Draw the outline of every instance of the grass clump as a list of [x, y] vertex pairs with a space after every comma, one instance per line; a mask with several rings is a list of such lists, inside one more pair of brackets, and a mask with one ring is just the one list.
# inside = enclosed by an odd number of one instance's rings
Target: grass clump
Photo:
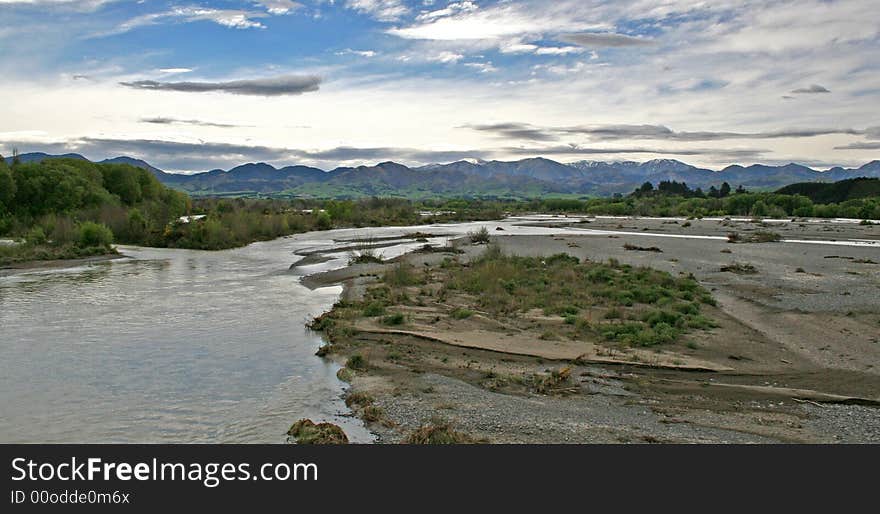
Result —
[[401, 313], [394, 313], [383, 317], [381, 321], [382, 325], [392, 326], [396, 326], [403, 325], [406, 321], [406, 317]]
[[363, 316], [368, 317], [373, 317], [382, 316], [386, 314], [385, 306], [382, 302], [374, 301], [369, 303], [363, 308], [362, 312]]
[[481, 441], [456, 430], [450, 422], [437, 419], [433, 419], [428, 423], [423, 425], [408, 435], [403, 444], [431, 445], [454, 444], [475, 444]]
[[297, 444], [313, 444], [317, 445], [334, 444], [348, 444], [348, 439], [344, 431], [338, 426], [334, 424], [325, 422], [316, 424], [309, 419], [301, 419], [292, 425], [287, 434], [294, 439]]
[[369, 365], [366, 359], [362, 355], [358, 354], [353, 354], [347, 359], [345, 367], [351, 370], [362, 371], [368, 369]]
[[536, 374], [533, 378], [534, 389], [537, 393], [546, 395], [553, 394], [571, 394], [577, 392], [578, 388], [574, 383], [571, 377], [571, 368], [567, 367], [551, 371], [550, 374], [542, 376]]
[[737, 274], [754, 274], [758, 273], [757, 269], [753, 265], [749, 263], [742, 263], [734, 262], [729, 264], [721, 266], [719, 272], [729, 272]]
[[623, 245], [624, 249], [628, 251], [636, 251], [649, 252], [662, 253], [663, 251], [659, 248], [655, 246], [649, 247], [645, 247], [634, 245], [629, 243]]
[[461, 308], [457, 308], [451, 312], [450, 315], [452, 318], [460, 320], [469, 318], [475, 313], [472, 311], [467, 309]]
[[384, 283], [392, 287], [404, 287], [416, 285], [419, 285], [421, 282], [412, 265], [402, 262], [400, 262], [385, 273], [383, 279]]
[[364, 407], [372, 404], [376, 400], [373, 396], [368, 393], [362, 392], [352, 392], [346, 397], [345, 402], [346, 406], [350, 407], [350, 408], [355, 406], [360, 407]]

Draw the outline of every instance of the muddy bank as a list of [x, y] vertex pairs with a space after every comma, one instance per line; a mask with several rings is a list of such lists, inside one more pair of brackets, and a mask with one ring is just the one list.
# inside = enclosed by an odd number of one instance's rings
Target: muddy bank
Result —
[[[661, 230], [670, 234], [725, 235], [729, 228], [716, 221], [682, 227], [667, 220], [590, 220], [612, 234], [506, 235], [503, 230], [493, 233], [493, 241], [509, 254], [545, 256], [561, 252], [599, 262], [614, 258], [623, 263], [660, 269], [677, 276], [691, 274], [717, 298], [717, 307], [706, 308], [719, 325], [673, 345], [613, 352], [594, 341], [549, 341], [502, 326], [491, 328], [493, 320], [480, 312], [467, 319], [430, 324], [436, 314], [415, 304], [407, 307], [408, 326], [391, 327], [369, 320], [353, 319], [350, 332], [329, 337], [335, 343], [328, 357], [344, 365], [355, 355], [367, 363], [359, 369], [346, 369], [341, 375], [352, 383], [348, 395], [367, 395], [369, 410], [358, 404], [352, 408], [384, 442], [398, 442], [432, 418], [450, 421], [461, 431], [491, 442], [517, 443], [652, 442], [880, 442], [880, 341], [880, 265], [880, 251], [870, 247], [835, 247], [789, 243], [727, 243], [725, 239], [683, 239], [628, 233]], [[314, 287], [346, 282], [345, 301], [357, 301], [394, 264], [360, 265], [303, 279]], [[446, 259], [472, 259], [486, 248], [459, 242], [463, 254], [409, 255], [401, 258], [419, 269], [435, 269]], [[570, 376], [563, 390], [536, 392], [533, 377], [548, 377], [565, 368]], [[826, 226], [794, 225], [776, 230], [797, 233], [797, 238], [825, 238]], [[842, 226], [847, 237], [868, 240], [877, 239], [876, 227]], [[750, 262], [758, 273], [743, 275], [720, 271], [731, 262]], [[628, 250], [625, 245], [659, 251]]]

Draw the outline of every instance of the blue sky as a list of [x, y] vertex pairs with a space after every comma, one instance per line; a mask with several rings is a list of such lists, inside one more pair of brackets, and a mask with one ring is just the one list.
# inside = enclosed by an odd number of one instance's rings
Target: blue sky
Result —
[[77, 151], [94, 160], [124, 154], [142, 158], [168, 171], [193, 172], [258, 160], [280, 165], [303, 163], [325, 168], [390, 160], [416, 165], [465, 158], [508, 159], [543, 156], [561, 161], [677, 159], [705, 166], [796, 161], [815, 166], [858, 165], [880, 156], [880, 7], [875, 0], [728, 1], [666, 0], [498, 0], [490, 1], [394, 0], [138, 1], [0, 0], [0, 63], [5, 71], [0, 88], [0, 151]]

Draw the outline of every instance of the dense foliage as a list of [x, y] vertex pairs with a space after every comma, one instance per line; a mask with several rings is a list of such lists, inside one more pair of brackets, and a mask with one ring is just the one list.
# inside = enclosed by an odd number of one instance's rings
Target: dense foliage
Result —
[[880, 184], [879, 179], [855, 179], [829, 184], [797, 184], [776, 192], [749, 192], [739, 188], [734, 191], [724, 187], [704, 193], [700, 190], [691, 190], [684, 183], [664, 182], [656, 189], [650, 184], [643, 185], [630, 195], [582, 200], [574, 199], [545, 199], [525, 203], [526, 210], [545, 212], [563, 212], [602, 215], [681, 216], [695, 217], [710, 216], [809, 217], [869, 219], [880, 219], [880, 192], [874, 182]]
[[190, 210], [190, 202], [188, 196], [163, 186], [149, 171], [123, 164], [97, 164], [77, 159], [56, 159], [27, 163], [16, 162], [10, 167], [0, 158], [0, 234], [23, 240], [21, 245], [4, 247], [0, 255], [0, 262], [7, 263], [24, 260], [59, 259], [80, 257], [114, 252], [110, 244], [115, 242], [148, 245], [161, 245], [166, 226]]
[[834, 183], [803, 183], [793, 184], [782, 188], [776, 193], [790, 195], [802, 195], [817, 203], [840, 203], [852, 200], [874, 197], [880, 197], [880, 178], [856, 178], [839, 181]]

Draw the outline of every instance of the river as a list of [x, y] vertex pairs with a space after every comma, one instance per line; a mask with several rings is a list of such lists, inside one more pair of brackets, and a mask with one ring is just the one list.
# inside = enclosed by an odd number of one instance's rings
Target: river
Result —
[[[335, 377], [338, 366], [314, 355], [322, 339], [304, 327], [307, 321], [331, 307], [341, 292], [340, 285], [311, 291], [299, 283], [302, 276], [345, 266], [352, 238], [389, 238], [416, 231], [433, 233], [430, 244], [441, 245], [480, 226], [505, 227], [498, 235], [564, 233], [583, 234], [590, 229], [540, 228], [522, 223], [568, 221], [572, 219], [537, 217], [509, 219], [501, 222], [395, 228], [347, 229], [297, 235], [220, 252], [130, 247], [119, 247], [124, 258], [75, 267], [0, 274], [0, 442], [148, 443], [188, 442], [281, 443], [290, 424], [303, 417], [340, 424], [354, 442], [369, 442], [374, 438], [358, 419], [350, 416], [341, 398], [346, 386]], [[403, 239], [379, 250], [386, 259], [425, 244]], [[320, 253], [331, 260], [290, 270], [291, 264], [303, 258], [296, 253]], [[841, 241], [832, 244], [861, 244]]]

